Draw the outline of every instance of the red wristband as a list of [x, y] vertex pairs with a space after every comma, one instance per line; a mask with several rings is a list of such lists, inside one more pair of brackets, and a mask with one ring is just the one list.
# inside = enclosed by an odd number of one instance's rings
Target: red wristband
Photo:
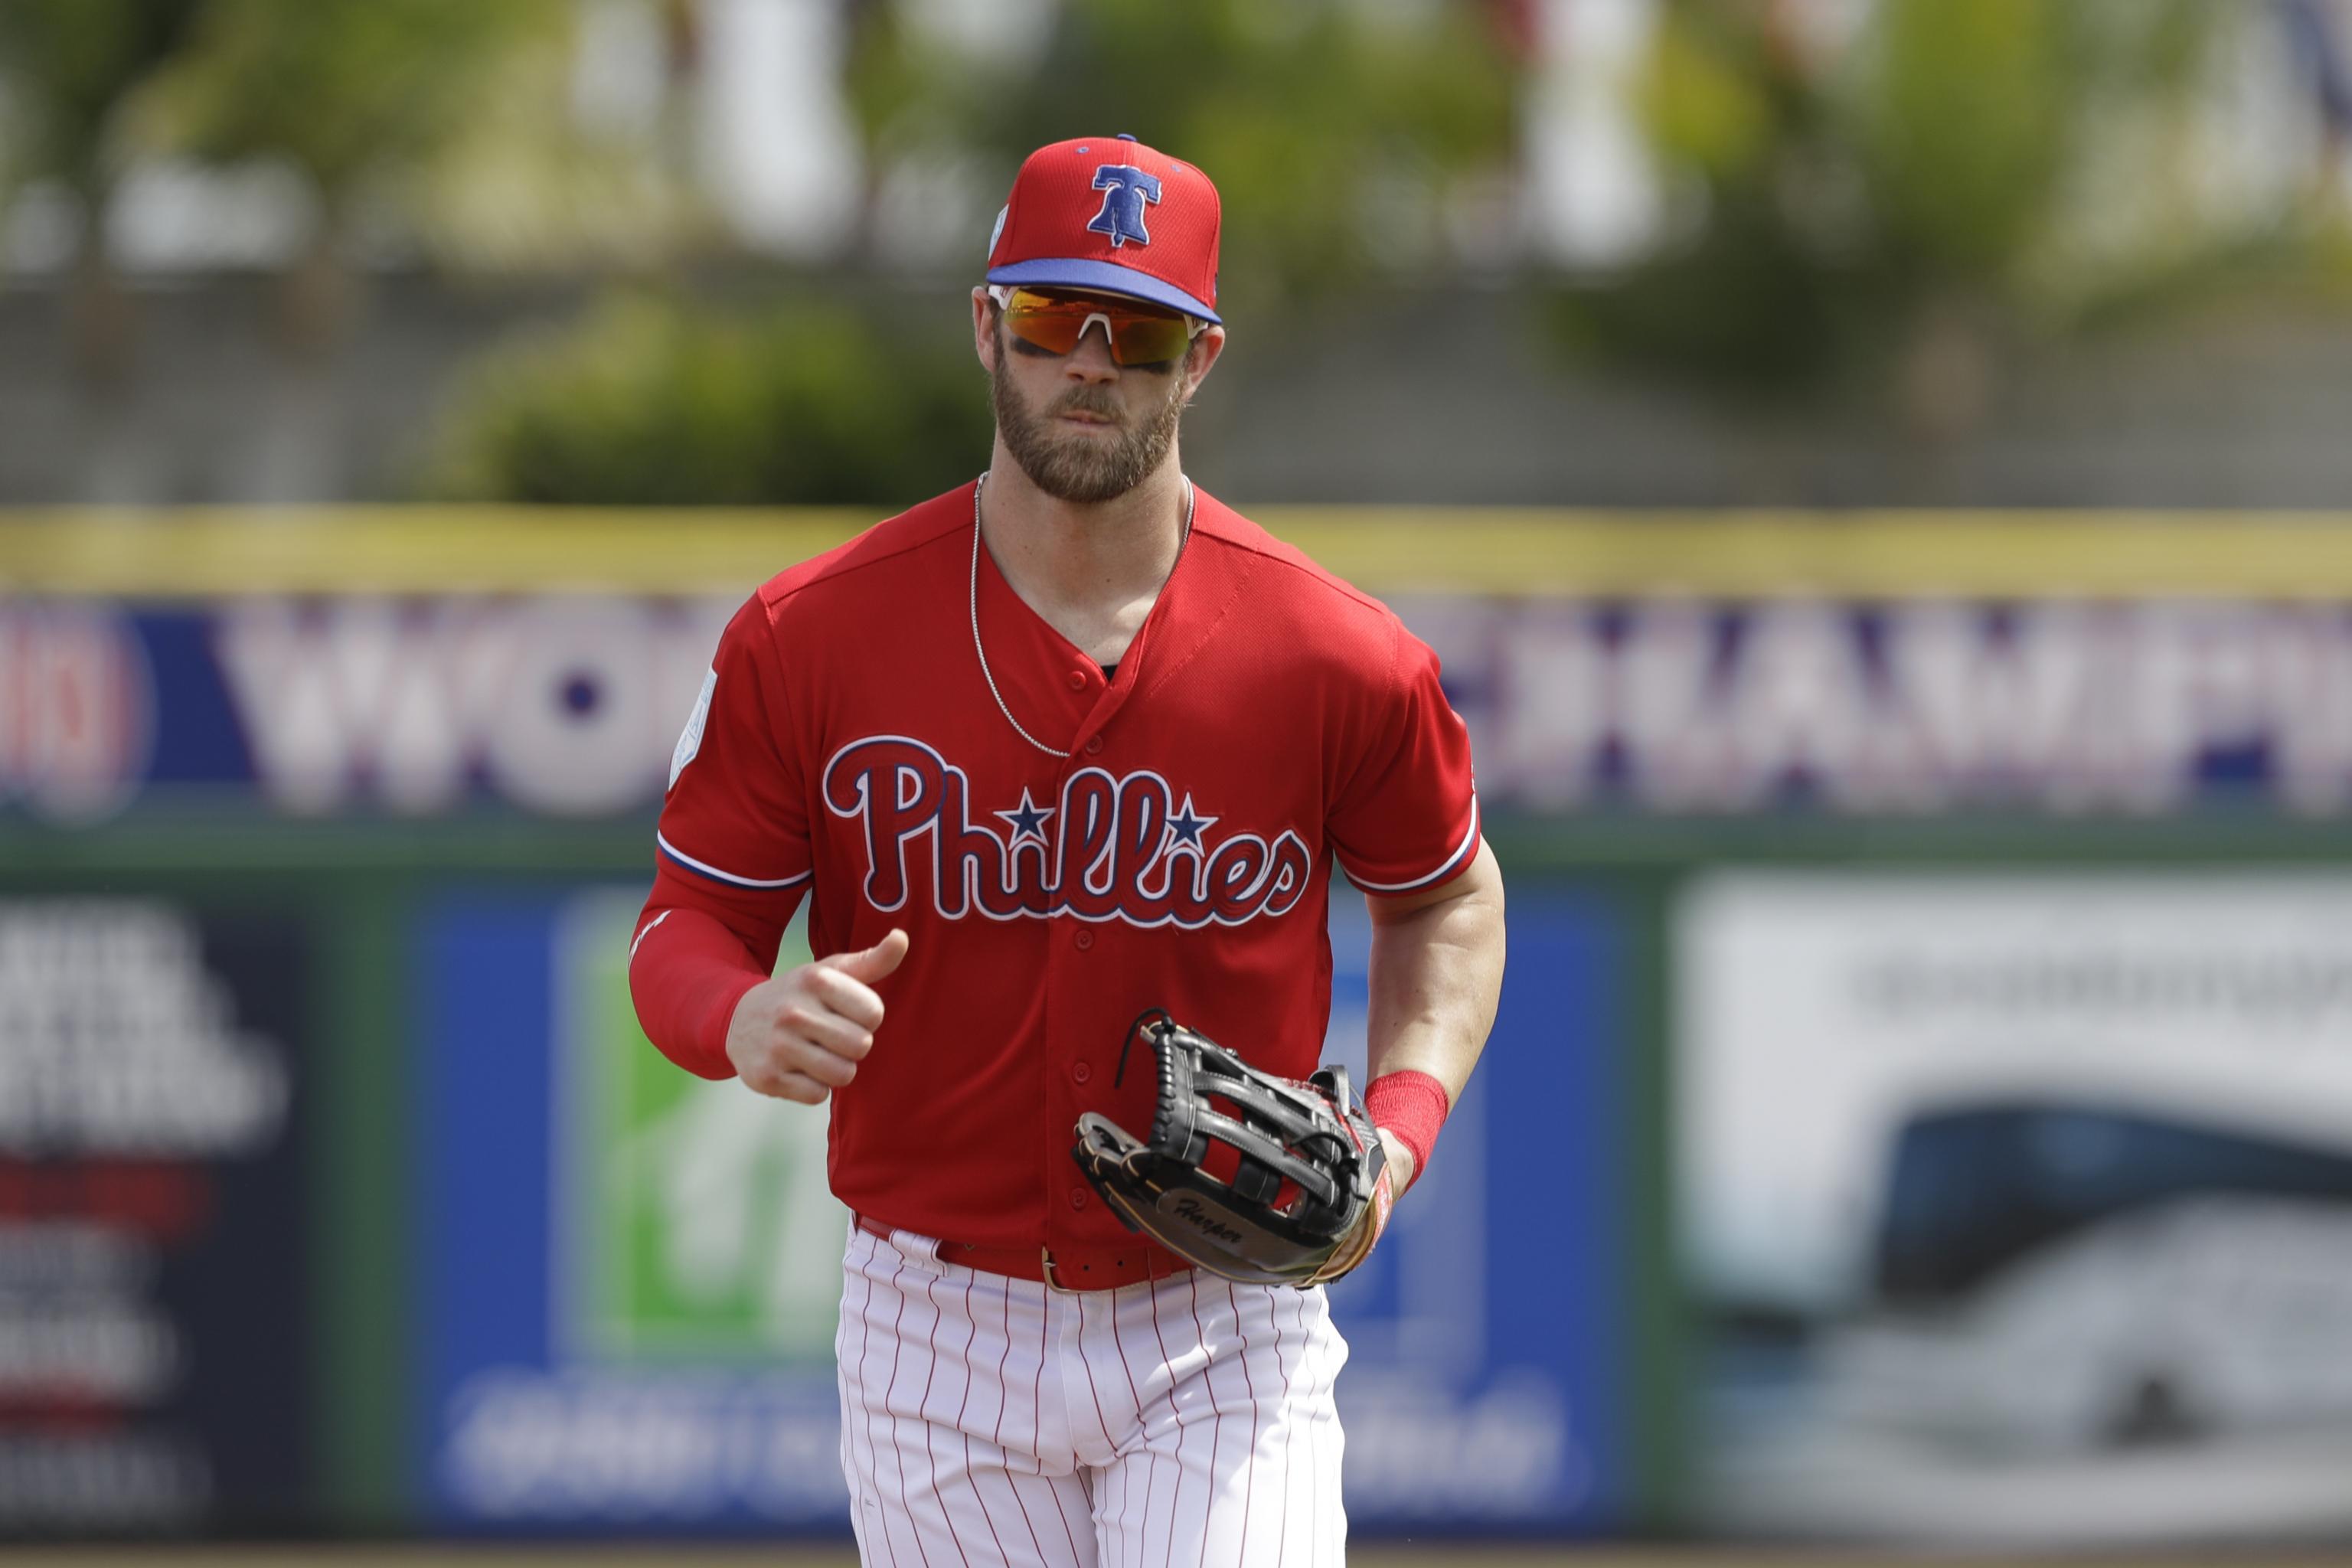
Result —
[[1450, 1100], [1443, 1084], [1428, 1073], [1407, 1069], [1385, 1074], [1369, 1083], [1364, 1093], [1366, 1110], [1376, 1127], [1393, 1133], [1413, 1156], [1413, 1181], [1417, 1183], [1427, 1166], [1432, 1149], [1450, 1110]]

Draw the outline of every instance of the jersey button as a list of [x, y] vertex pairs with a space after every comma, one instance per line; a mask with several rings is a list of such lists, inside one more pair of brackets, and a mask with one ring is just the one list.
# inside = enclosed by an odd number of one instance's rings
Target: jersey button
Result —
[[1091, 930], [1082, 928], [1075, 934], [1074, 944], [1078, 951], [1090, 951], [1095, 942], [1094, 934]]
[[1067, 678], [1069, 688], [1075, 691], [1084, 689], [1087, 682], [1086, 673], [1080, 669], [1071, 669]]
[[1084, 750], [1087, 755], [1097, 755], [1102, 751], [1104, 743], [1102, 737], [1098, 734], [1089, 738], [1085, 745]]
[[1090, 1066], [1087, 1063], [1082, 1061], [1076, 1064], [1072, 1069], [1072, 1079], [1076, 1084], [1085, 1085], [1090, 1081], [1091, 1076]]
[[1087, 1189], [1081, 1185], [1069, 1190], [1069, 1205], [1074, 1211], [1084, 1210], [1087, 1199]]

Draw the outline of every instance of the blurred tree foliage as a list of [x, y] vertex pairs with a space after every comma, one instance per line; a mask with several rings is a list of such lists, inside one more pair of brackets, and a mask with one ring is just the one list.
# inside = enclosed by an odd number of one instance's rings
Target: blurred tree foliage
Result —
[[595, 249], [661, 228], [677, 197], [651, 179], [661, 150], [584, 131], [571, 96], [581, 7], [572, 0], [207, 0], [191, 41], [157, 83], [148, 108], [153, 141], [171, 149], [223, 163], [255, 157], [284, 160], [305, 173], [320, 195], [331, 226], [344, 225], [361, 202], [395, 206], [426, 245], [471, 268], [578, 259], [583, 242]]
[[109, 257], [107, 217], [112, 194], [127, 161], [118, 116], [155, 69], [180, 47], [203, 0], [7, 0], [0, 5], [0, 141], [5, 148], [5, 191], [41, 180], [54, 181], [78, 198], [83, 217], [73, 268], [72, 322], [79, 357], [86, 372], [103, 381], [121, 374], [129, 348], [130, 320]]
[[123, 150], [114, 135], [116, 112], [158, 65], [173, 55], [201, 7], [202, 0], [10, 0], [0, 7], [0, 80], [5, 80], [6, 162], [12, 183], [46, 176], [58, 178], [87, 198], [101, 195], [121, 166]]
[[958, 333], [882, 323], [842, 304], [785, 306], [757, 314], [704, 309], [639, 292], [610, 297], [574, 326], [498, 349], [476, 368], [448, 412], [430, 487], [447, 499], [574, 504], [906, 504], [950, 488], [986, 466], [992, 424], [983, 374]]
[[995, 190], [1008, 189], [1018, 160], [1037, 146], [1077, 135], [1127, 132], [1209, 172], [1223, 203], [1223, 291], [1280, 293], [1297, 300], [1381, 268], [1442, 258], [1466, 181], [1504, 172], [1513, 156], [1519, 75], [1501, 29], [1501, 7], [1456, 0], [1378, 6], [1324, 0], [1062, 0], [1038, 47], [989, 62], [925, 27], [922, 7], [898, 0], [872, 0], [859, 7], [846, 82], [873, 168], [878, 172], [980, 153]]
[[679, 205], [640, 148], [594, 143], [582, 134], [568, 95], [578, 7], [568, 0], [205, 0], [187, 40], [154, 79], [140, 103], [137, 126], [147, 145], [213, 163], [274, 160], [302, 174], [320, 204], [310, 250], [289, 275], [289, 327], [306, 347], [332, 337], [346, 288], [347, 253], [355, 230], [369, 216], [395, 216], [403, 237], [469, 268], [572, 261], [601, 250], [642, 255], [646, 237], [660, 234]]
[[362, 229], [469, 269], [650, 260], [697, 216], [659, 147], [588, 131], [573, 109], [572, 77], [580, 13], [573, 0], [0, 0], [0, 132], [10, 188], [45, 180], [74, 195], [85, 215], [75, 276], [76, 326], [85, 364], [103, 377], [118, 373], [129, 351], [131, 314], [110, 268], [107, 226], [111, 197], [122, 174], [139, 160], [175, 159], [219, 168], [271, 164], [299, 173], [316, 203], [310, 243], [288, 269], [285, 323], [296, 346], [317, 349], [331, 340], [349, 292], [348, 255]]
[[156, 110], [173, 146], [221, 161], [257, 156], [286, 158], [310, 176], [331, 208], [342, 205], [374, 174], [430, 161], [460, 139], [475, 103], [493, 84], [509, 50], [534, 36], [559, 35], [566, 20], [563, 0], [209, 0], [192, 41], [158, 86]]
[[1893, 388], [1906, 423], [1930, 436], [1964, 426], [1980, 412], [1996, 344], [2013, 334], [2063, 329], [2092, 318], [2107, 297], [2242, 241], [2195, 219], [2183, 141], [2217, 44], [2255, 9], [2171, 0], [1875, 0], [1853, 47], [1820, 56], [1798, 35], [1788, 8], [1740, 0], [1664, 0], [1643, 96], [1654, 153], [1675, 189], [1682, 220], [1661, 253], [1619, 276], [1561, 286], [1557, 320], [1572, 341], [1616, 363], [1754, 395], [1774, 395], [1855, 379]]

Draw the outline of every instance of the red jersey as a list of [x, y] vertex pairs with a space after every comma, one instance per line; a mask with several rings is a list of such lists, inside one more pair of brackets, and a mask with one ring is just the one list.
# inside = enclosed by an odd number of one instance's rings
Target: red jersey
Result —
[[[650, 1037], [679, 1064], [710, 1078], [730, 1073], [723, 1045], [735, 1003], [772, 967], [782, 931], [804, 892], [816, 955], [865, 949], [902, 925], [912, 940], [903, 965], [879, 986], [887, 1012], [854, 1082], [832, 1096], [829, 1168], [833, 1191], [855, 1210], [896, 1226], [982, 1246], [1117, 1245], [1132, 1239], [1089, 1188], [1069, 1154], [1079, 1114], [1095, 1110], [1134, 1130], [1150, 1126], [1157, 1076], [1146, 1048], [1112, 1081], [1130, 1021], [1157, 1005], [1270, 1071], [1301, 1078], [1318, 1064], [1329, 1008], [1327, 895], [1333, 861], [1374, 896], [1422, 890], [1465, 869], [1480, 840], [1467, 734], [1440, 689], [1438, 660], [1392, 614], [1202, 492], [1177, 565], [1111, 678], [1025, 605], [975, 542], [975, 488], [968, 485], [888, 521], [767, 583], [730, 624], [677, 756], [659, 826], [659, 868], [632, 961], [632, 983]], [[735, 962], [713, 964], [691, 921], [663, 923], [678, 908], [714, 915], [740, 944]]]

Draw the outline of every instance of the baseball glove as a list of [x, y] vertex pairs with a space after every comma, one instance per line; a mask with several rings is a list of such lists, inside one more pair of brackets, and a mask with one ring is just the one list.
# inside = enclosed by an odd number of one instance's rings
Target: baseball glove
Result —
[[1113, 1083], [1122, 1081], [1128, 1053], [1139, 1037], [1148, 1040], [1157, 1057], [1159, 1093], [1150, 1137], [1140, 1141], [1103, 1115], [1088, 1111], [1077, 1121], [1074, 1157], [1109, 1207], [1132, 1230], [1148, 1235], [1195, 1266], [1235, 1280], [1305, 1288], [1341, 1277], [1369, 1254], [1387, 1219], [1391, 1191], [1381, 1142], [1339, 1065], [1326, 1065], [1303, 1082], [1265, 1074], [1160, 1009], [1150, 1009], [1130, 1025]]

